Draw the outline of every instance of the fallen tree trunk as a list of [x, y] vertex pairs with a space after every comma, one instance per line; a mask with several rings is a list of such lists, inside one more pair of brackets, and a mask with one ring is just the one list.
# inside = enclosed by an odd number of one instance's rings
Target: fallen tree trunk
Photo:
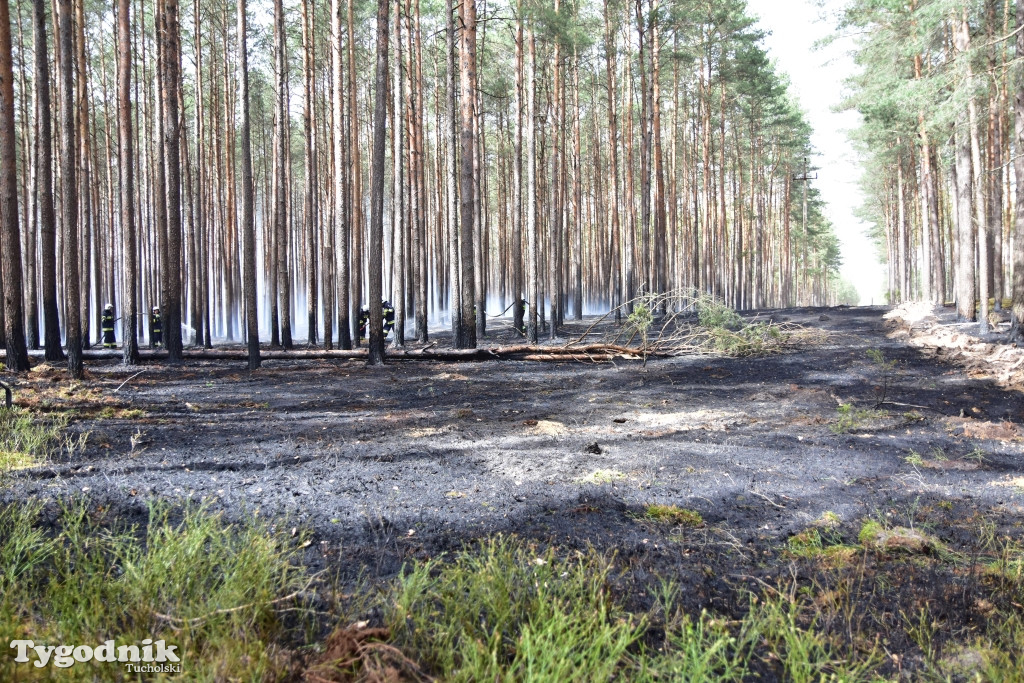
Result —
[[[430, 347], [419, 349], [386, 349], [385, 359], [402, 360], [476, 361], [493, 360], [566, 361], [578, 361], [585, 362], [608, 361], [614, 358], [629, 359], [641, 359], [645, 353], [640, 349], [610, 344], [593, 344], [585, 346], [565, 347], [550, 347], [534, 345], [519, 345], [472, 349], [442, 349]], [[333, 360], [364, 359], [368, 358], [366, 349], [345, 350], [295, 349], [289, 351], [265, 350], [260, 353], [263, 360]], [[245, 348], [238, 347], [222, 349], [193, 349], [184, 351], [184, 360], [212, 360], [231, 361], [249, 359]], [[85, 360], [114, 360], [122, 358], [120, 350], [91, 350], [82, 353]], [[166, 351], [145, 351], [140, 351], [140, 359], [146, 361], [164, 361], [169, 357]], [[648, 353], [646, 357], [654, 357], [660, 354]]]
[[[385, 359], [394, 360], [482, 361], [491, 360], [570, 361], [585, 361], [610, 360], [614, 358], [642, 358], [641, 350], [608, 345], [597, 344], [592, 346], [572, 348], [535, 346], [531, 345], [470, 349], [386, 349]], [[336, 350], [329, 351], [321, 350], [295, 351], [286, 352], [270, 351], [262, 353], [263, 360], [320, 360], [343, 359], [366, 359], [368, 355], [366, 348], [346, 351]], [[193, 360], [242, 360], [246, 357], [243, 351], [223, 350], [199, 350], [185, 352], [185, 358]]]

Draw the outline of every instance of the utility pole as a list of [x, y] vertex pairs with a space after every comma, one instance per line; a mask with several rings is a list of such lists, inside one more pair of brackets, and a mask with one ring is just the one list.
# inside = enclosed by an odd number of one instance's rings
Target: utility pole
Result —
[[802, 223], [803, 241], [801, 261], [803, 265], [802, 272], [802, 288], [806, 293], [808, 272], [807, 264], [808, 244], [808, 184], [810, 180], [815, 180], [819, 177], [815, 172], [812, 176], [809, 172], [808, 158], [804, 157], [803, 172], [798, 174], [793, 174], [793, 180], [799, 182], [803, 182], [802, 205]]

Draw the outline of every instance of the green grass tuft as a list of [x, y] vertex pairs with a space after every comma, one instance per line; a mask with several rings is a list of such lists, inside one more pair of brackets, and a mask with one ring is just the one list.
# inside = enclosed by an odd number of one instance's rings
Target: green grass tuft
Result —
[[386, 620], [395, 641], [441, 679], [451, 681], [587, 681], [610, 680], [623, 666], [644, 632], [644, 618], [628, 615], [611, 597], [608, 590], [610, 564], [595, 553], [559, 558], [552, 549], [539, 554], [531, 547], [500, 536], [460, 553], [447, 563], [433, 561], [413, 566], [396, 586]]
[[[284, 629], [278, 609], [295, 605], [275, 602], [304, 585], [302, 571], [296, 564], [295, 541], [255, 520], [234, 526], [201, 509], [188, 510], [176, 521], [165, 505], [151, 505], [145, 534], [140, 536], [137, 529], [114, 530], [101, 527], [83, 502], [64, 508], [53, 533], [43, 532], [40, 506], [10, 506], [0, 510], [0, 632], [45, 643], [95, 644], [114, 638], [118, 644], [136, 644], [145, 638], [162, 639], [178, 647], [183, 666], [181, 680], [259, 680], [276, 677], [281, 665], [275, 661], [275, 641], [282, 640]], [[61, 671], [62, 676], [73, 680], [114, 679], [124, 672], [118, 665], [92, 662]], [[25, 665], [16, 664], [10, 656], [0, 658], [0, 680], [14, 680], [26, 673]]]
[[837, 407], [837, 420], [829, 428], [836, 434], [845, 434], [860, 429], [871, 426], [871, 424], [889, 417], [888, 411], [873, 409], [858, 409], [848, 403], [843, 403]]
[[883, 526], [878, 522], [874, 520], [869, 520], [864, 522], [858, 534], [858, 542], [866, 546], [872, 544], [885, 530]]
[[55, 413], [45, 418], [39, 417], [31, 412], [18, 407], [9, 409], [0, 407], [0, 482], [14, 470], [27, 468], [46, 463], [50, 458], [60, 455], [70, 456], [84, 448], [87, 436], [72, 437], [67, 434], [67, 426], [71, 417], [65, 413]]
[[651, 504], [646, 506], [644, 516], [649, 519], [658, 522], [671, 524], [675, 526], [690, 527], [699, 527], [704, 525], [704, 520], [701, 514], [696, 511], [679, 507], [674, 505]]

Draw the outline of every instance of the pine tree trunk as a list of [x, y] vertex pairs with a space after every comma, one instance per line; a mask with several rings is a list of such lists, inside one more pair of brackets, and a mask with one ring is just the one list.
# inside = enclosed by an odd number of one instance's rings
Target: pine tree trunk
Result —
[[[342, 29], [341, 0], [332, 0], [332, 39], [333, 107], [334, 173], [334, 207], [335, 223], [333, 228], [338, 244], [338, 254], [334, 257], [339, 265], [337, 276], [338, 301], [336, 307], [338, 317], [339, 347], [344, 350], [352, 349], [351, 320], [349, 307], [351, 295], [350, 280], [350, 223], [355, 230], [354, 220], [359, 214], [357, 191], [353, 189], [352, 203], [346, 201], [346, 194], [343, 146], [345, 142], [343, 120], [344, 115], [343, 106], [344, 73], [341, 35]], [[358, 146], [348, 150], [358, 160]], [[350, 95], [354, 100], [354, 78], [350, 84]], [[351, 215], [345, 215], [344, 207], [349, 207]], [[349, 33], [349, 43], [353, 40], [351, 29]], [[357, 174], [354, 182], [359, 183]], [[350, 124], [356, 126], [355, 119]], [[325, 339], [329, 338], [325, 331]]]
[[193, 10], [197, 81], [196, 86], [195, 126], [196, 134], [196, 184], [195, 207], [196, 261], [193, 267], [196, 271], [197, 282], [194, 323], [196, 330], [195, 345], [207, 347], [212, 345], [209, 316], [207, 242], [206, 205], [204, 201], [207, 183], [206, 164], [205, 105], [203, 72], [202, 39], [199, 17], [199, 0], [194, 0]]
[[[560, 239], [561, 201], [559, 182], [560, 177], [561, 151], [559, 136], [562, 126], [560, 111], [560, 93], [562, 86], [559, 41], [555, 40], [552, 51], [551, 72], [552, 76], [551, 99], [549, 110], [549, 127], [551, 131], [551, 174], [549, 180], [549, 199], [547, 223], [547, 277], [548, 307], [550, 324], [549, 331], [549, 339], [553, 340], [557, 337], [560, 295], [558, 278], [559, 262], [558, 246]], [[554, 14], [559, 14], [560, 0], [554, 0]]]
[[[26, 81], [30, 67], [23, 59], [20, 76], [23, 136], [22, 146], [24, 162], [23, 186], [25, 217], [24, 244], [23, 258], [25, 263], [26, 327], [27, 345], [30, 350], [36, 350], [40, 348], [38, 296], [38, 217], [35, 189], [37, 185], [37, 172], [35, 148], [35, 137], [38, 133], [36, 126], [38, 116], [29, 112], [30, 91]], [[19, 25], [18, 40], [20, 49], [24, 54], [25, 46], [20, 5], [17, 20]], [[31, 98], [34, 107], [36, 98]], [[32, 20], [30, 16], [30, 29]]]
[[280, 318], [280, 342], [285, 349], [291, 349], [293, 345], [291, 331], [291, 297], [290, 286], [288, 213], [286, 186], [287, 182], [286, 166], [290, 158], [287, 142], [288, 112], [287, 99], [287, 68], [285, 32], [282, 0], [274, 0], [275, 66], [277, 84], [275, 121], [274, 198], [274, 230], [276, 246], [276, 261], [278, 300], [278, 310]]
[[[412, 113], [414, 124], [414, 151], [416, 161], [413, 180], [416, 184], [418, 200], [415, 206], [417, 213], [413, 229], [413, 250], [408, 256], [416, 262], [415, 318], [416, 340], [425, 344], [428, 340], [428, 312], [429, 254], [427, 224], [427, 207], [428, 203], [424, 146], [424, 84], [422, 70], [422, 38], [420, 20], [420, 0], [413, 0], [413, 6], [415, 31], [415, 77], [410, 72], [410, 80], [417, 94], [415, 107]], [[440, 177], [434, 176], [439, 186], [442, 181]], [[435, 149], [435, 159], [439, 152]], [[436, 211], [440, 214], [440, 204]], [[438, 258], [438, 263], [444, 259]]]
[[[904, 188], [902, 155], [897, 154], [896, 165], [896, 230], [894, 235], [896, 247], [895, 251], [896, 259], [893, 265], [897, 274], [895, 278], [896, 296], [892, 303], [900, 303], [914, 299], [913, 295], [908, 286], [909, 282], [908, 272], [909, 268], [908, 250], [906, 205]], [[901, 141], [897, 137], [897, 146]]]
[[611, 21], [609, 0], [604, 0], [605, 43], [609, 132], [609, 144], [611, 184], [611, 241], [610, 278], [609, 276], [611, 306], [615, 311], [616, 324], [621, 323], [621, 305], [624, 301], [625, 289], [623, 278], [623, 271], [619, 266], [621, 259], [622, 243], [620, 225], [620, 201], [618, 159], [618, 140], [615, 98], [616, 87], [615, 78], [616, 40]]
[[[979, 121], [975, 97], [972, 93], [968, 98], [968, 133], [970, 154], [971, 174], [967, 177], [973, 180], [965, 183], [968, 191], [973, 188], [972, 206], [977, 233], [977, 256], [978, 270], [977, 277], [978, 297], [981, 306], [977, 316], [980, 334], [988, 334], [990, 256], [989, 249], [989, 233], [985, 208], [985, 187], [987, 176], [982, 164], [979, 134]], [[973, 74], [968, 55], [970, 49], [969, 26], [965, 8], [956, 37], [958, 47], [966, 61], [966, 87], [973, 87]]]
[[13, 67], [10, 14], [8, 0], [0, 0], [0, 243], [4, 256], [2, 264], [4, 327], [7, 355], [5, 361], [7, 368], [16, 372], [24, 372], [30, 369], [25, 338], [24, 319], [24, 296], [22, 280], [21, 248], [17, 196], [18, 190], [14, 108]]
[[314, 97], [315, 93], [312, 0], [302, 0], [303, 90], [303, 125], [305, 145], [304, 166], [305, 175], [304, 196], [304, 216], [306, 228], [306, 268], [307, 280], [306, 284], [308, 344], [312, 346], [317, 344], [318, 311], [319, 307], [318, 292], [317, 240], [319, 232], [316, 196], [318, 188], [317, 169], [316, 126], [313, 120], [315, 109]]
[[182, 228], [181, 199], [180, 126], [177, 92], [180, 86], [180, 69], [178, 7], [177, 0], [163, 0], [164, 53], [163, 108], [164, 116], [164, 153], [166, 160], [167, 248], [167, 297], [161, 309], [164, 322], [164, 338], [170, 362], [180, 362], [183, 358], [182, 328], [181, 273]]
[[989, 171], [986, 175], [986, 186], [988, 201], [987, 221], [990, 233], [989, 250], [990, 290], [994, 298], [994, 310], [1002, 311], [1004, 284], [1002, 264], [1003, 238], [1003, 140], [1003, 111], [1005, 104], [1002, 98], [1002, 92], [998, 77], [999, 67], [996, 55], [997, 51], [996, 30], [996, 8], [1001, 0], [986, 0], [986, 21], [988, 28], [989, 56], [989, 77], [994, 80], [990, 87], [989, 104], [988, 141], [986, 157]]
[[[148, 130], [149, 160], [153, 168], [149, 185], [150, 199], [154, 216], [154, 227], [156, 242], [156, 257], [149, 271], [156, 284], [152, 299], [164, 309], [168, 309], [169, 293], [169, 284], [167, 209], [166, 155], [163, 151], [165, 119], [163, 108], [164, 79], [166, 79], [163, 7], [161, 0], [153, 0], [156, 36], [155, 47], [155, 76], [152, 80], [151, 132]], [[163, 322], [167, 326], [166, 314]]]
[[368, 267], [369, 283], [369, 365], [382, 365], [384, 361], [384, 348], [382, 294], [383, 225], [386, 137], [388, 60], [389, 44], [389, 10], [390, 0], [378, 0], [377, 15], [377, 42], [375, 92], [374, 125], [371, 170], [371, 218], [369, 234], [369, 260]]
[[473, 162], [473, 201], [474, 219], [473, 242], [473, 269], [474, 287], [473, 291], [475, 328], [475, 341], [486, 337], [486, 298], [489, 276], [487, 255], [489, 250], [488, 241], [489, 237], [487, 208], [484, 198], [488, 195], [487, 174], [483, 164], [486, 159], [486, 131], [483, 108], [483, 98], [477, 87], [477, 72], [476, 55], [478, 51], [485, 54], [486, 42], [486, 22], [480, 38], [478, 49], [476, 37], [476, 9], [473, 5], [473, 42], [471, 47], [473, 54], [473, 62], [470, 77], [470, 90], [473, 94], [474, 151]]
[[139, 361], [139, 353], [136, 321], [138, 314], [137, 287], [138, 275], [136, 224], [135, 218], [134, 155], [134, 140], [132, 126], [132, 110], [131, 71], [132, 66], [130, 0], [118, 0], [118, 115], [120, 216], [124, 247], [123, 263], [125, 284], [122, 308], [125, 321], [123, 328], [123, 361], [125, 365], [136, 365]]
[[406, 300], [404, 283], [407, 194], [406, 188], [412, 181], [405, 176], [410, 158], [405, 146], [405, 138], [409, 131], [403, 124], [409, 109], [404, 106], [405, 89], [403, 75], [403, 57], [400, 2], [395, 14], [394, 37], [396, 46], [392, 84], [392, 111], [393, 123], [391, 132], [393, 169], [392, 208], [392, 228], [391, 295], [389, 299], [395, 309], [394, 335], [396, 347], [403, 346], [405, 309]]
[[[352, 333], [353, 324], [357, 325], [359, 309], [362, 301], [363, 207], [361, 162], [361, 146], [359, 140], [359, 120], [357, 104], [357, 86], [355, 61], [354, 0], [348, 0], [347, 8], [349, 92], [349, 147], [351, 198], [349, 223], [347, 229], [341, 232], [343, 269], [344, 273], [338, 275], [342, 281], [339, 327], [345, 327], [340, 337], [342, 349], [351, 348]], [[338, 122], [342, 118], [339, 111]]]
[[532, 345], [538, 342], [538, 324], [539, 290], [537, 205], [537, 198], [536, 105], [535, 76], [536, 65], [535, 42], [532, 26], [527, 32], [528, 57], [526, 63], [526, 99], [527, 103], [526, 124], [527, 152], [527, 195], [526, 204], [527, 226], [527, 241], [528, 298], [527, 307], [528, 318], [527, 335], [528, 340]]
[[1014, 331], [1012, 336], [1019, 341], [1024, 339], [1024, 2], [1018, 1], [1016, 11], [1016, 56], [1017, 60], [1015, 81], [1017, 90], [1014, 94], [1015, 128], [1015, 143], [1016, 155], [1014, 161], [1016, 188], [1016, 197], [1013, 266], [1013, 302], [1012, 306]]
[[975, 274], [976, 244], [973, 226], [973, 215], [971, 191], [972, 175], [967, 112], [961, 112], [957, 119], [955, 141], [956, 150], [955, 171], [957, 266], [955, 271], [957, 308], [958, 318], [963, 321], [976, 321], [977, 292]]
[[250, 370], [258, 369], [261, 364], [259, 341], [259, 327], [257, 313], [255, 231], [254, 218], [254, 188], [251, 149], [249, 80], [247, 50], [247, 31], [246, 0], [237, 0], [238, 74], [241, 91], [241, 123], [240, 138], [241, 146], [242, 204], [243, 278], [247, 332], [248, 366]]
[[636, 26], [638, 41], [638, 62], [640, 81], [640, 131], [641, 135], [640, 154], [640, 185], [641, 189], [640, 210], [641, 223], [640, 230], [641, 240], [639, 274], [641, 290], [651, 292], [653, 285], [652, 279], [651, 238], [651, 158], [650, 101], [646, 63], [648, 51], [646, 41], [648, 28], [645, 24], [643, 13], [643, 0], [635, 0]]
[[[922, 249], [921, 282], [922, 297], [926, 302], [941, 303], [936, 293], [932, 253], [933, 232], [939, 229], [938, 217], [932, 215], [932, 175], [930, 142], [923, 111], [918, 113], [918, 130], [920, 145], [920, 174], [918, 181], [920, 199], [921, 243]], [[923, 59], [920, 53], [914, 55], [914, 80], [921, 80], [923, 76]]]
[[462, 28], [460, 47], [460, 64], [459, 68], [461, 99], [460, 113], [461, 121], [460, 133], [461, 149], [460, 195], [460, 232], [459, 237], [461, 272], [461, 325], [455, 341], [456, 348], [475, 348], [476, 344], [474, 263], [475, 231], [475, 192], [474, 161], [476, 157], [474, 130], [475, 77], [476, 63], [476, 0], [463, 0], [460, 6], [460, 16]]
[[447, 217], [449, 272], [450, 313], [454, 340], [459, 340], [463, 324], [462, 317], [462, 284], [457, 195], [458, 191], [458, 176], [456, 142], [459, 138], [456, 105], [456, 84], [455, 80], [456, 58], [456, 35], [453, 0], [446, 0], [446, 43], [445, 47], [447, 63], [446, 74], [446, 112], [447, 162], [446, 177], [448, 210]]
[[40, 266], [42, 291], [45, 359], [51, 363], [65, 360], [62, 349], [57, 297], [56, 222], [52, 182], [53, 176], [50, 77], [46, 32], [46, 17], [47, 3], [43, 0], [33, 0], [34, 31], [36, 119], [37, 133], [35, 148], [36, 162], [36, 200], [39, 206], [41, 259]]
[[[85, 25], [83, 0], [74, 0], [75, 24], [75, 47], [78, 66], [76, 72], [77, 84], [76, 101], [78, 136], [79, 191], [78, 189], [80, 232], [80, 264], [82, 303], [82, 331], [83, 349], [90, 349], [90, 293], [92, 285], [91, 257], [92, 252], [90, 246], [94, 239], [95, 230], [91, 200], [92, 192], [89, 114], [89, 100], [86, 75], [88, 70], [85, 48]], [[95, 282], [98, 298], [103, 289], [98, 277]], [[99, 255], [98, 250], [95, 255], [98, 266]]]
[[515, 137], [513, 154], [512, 221], [510, 264], [513, 306], [513, 327], [518, 333], [524, 329], [524, 289], [522, 259], [522, 243], [523, 211], [522, 188], [523, 98], [524, 91], [523, 78], [523, 11], [522, 0], [517, 1], [517, 15], [515, 41], [515, 58], [514, 123]]
[[61, 189], [63, 224], [63, 260], [65, 284], [66, 316], [66, 340], [69, 375], [75, 379], [83, 378], [79, 265], [79, 241], [75, 126], [74, 113], [75, 107], [74, 92], [75, 56], [73, 47], [72, 8], [70, 0], [58, 0], [58, 38], [60, 65], [61, 95]]
[[650, 287], [654, 293], [665, 292], [667, 263], [665, 189], [661, 125], [660, 90], [661, 81], [660, 64], [660, 33], [658, 24], [659, 10], [658, 0], [650, 0], [652, 82], [651, 89], [651, 134], [653, 139], [649, 146], [652, 155], [653, 191], [652, 207], [653, 213], [653, 268]]

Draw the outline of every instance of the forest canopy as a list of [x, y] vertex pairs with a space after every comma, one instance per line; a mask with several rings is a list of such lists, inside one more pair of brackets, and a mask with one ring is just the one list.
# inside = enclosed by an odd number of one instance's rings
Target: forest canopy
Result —
[[396, 342], [427, 339], [432, 325], [451, 323], [457, 347], [475, 346], [490, 316], [507, 310], [531, 342], [546, 330], [553, 336], [564, 319], [625, 306], [639, 294], [691, 287], [739, 309], [837, 302], [839, 246], [812, 181], [810, 127], [762, 45], [762, 35], [742, 0], [482, 2], [323, 0], [154, 1], [16, 0], [10, 6], [11, 50], [11, 187], [17, 215], [4, 213], [4, 335], [13, 368], [22, 348], [46, 348], [46, 356], [80, 367], [81, 348], [100, 342], [105, 304], [113, 304], [125, 362], [136, 362], [139, 344], [152, 340], [156, 306], [171, 359], [181, 357], [183, 345], [247, 340], [257, 365], [260, 339], [289, 349], [297, 338], [329, 348], [358, 346], [360, 309], [368, 306], [373, 346], [378, 296], [394, 306]]
[[864, 122], [855, 135], [865, 163], [866, 217], [876, 225], [876, 236], [889, 266], [888, 296], [894, 302], [921, 299], [935, 303], [955, 301], [960, 319], [979, 322], [984, 332], [988, 330], [990, 307], [1000, 311], [1006, 298], [1013, 297], [1015, 335], [1024, 316], [1024, 4], [1018, 0], [852, 0], [843, 15], [840, 30], [856, 32], [860, 36], [856, 56], [860, 73], [851, 80], [848, 106], [861, 112]]

